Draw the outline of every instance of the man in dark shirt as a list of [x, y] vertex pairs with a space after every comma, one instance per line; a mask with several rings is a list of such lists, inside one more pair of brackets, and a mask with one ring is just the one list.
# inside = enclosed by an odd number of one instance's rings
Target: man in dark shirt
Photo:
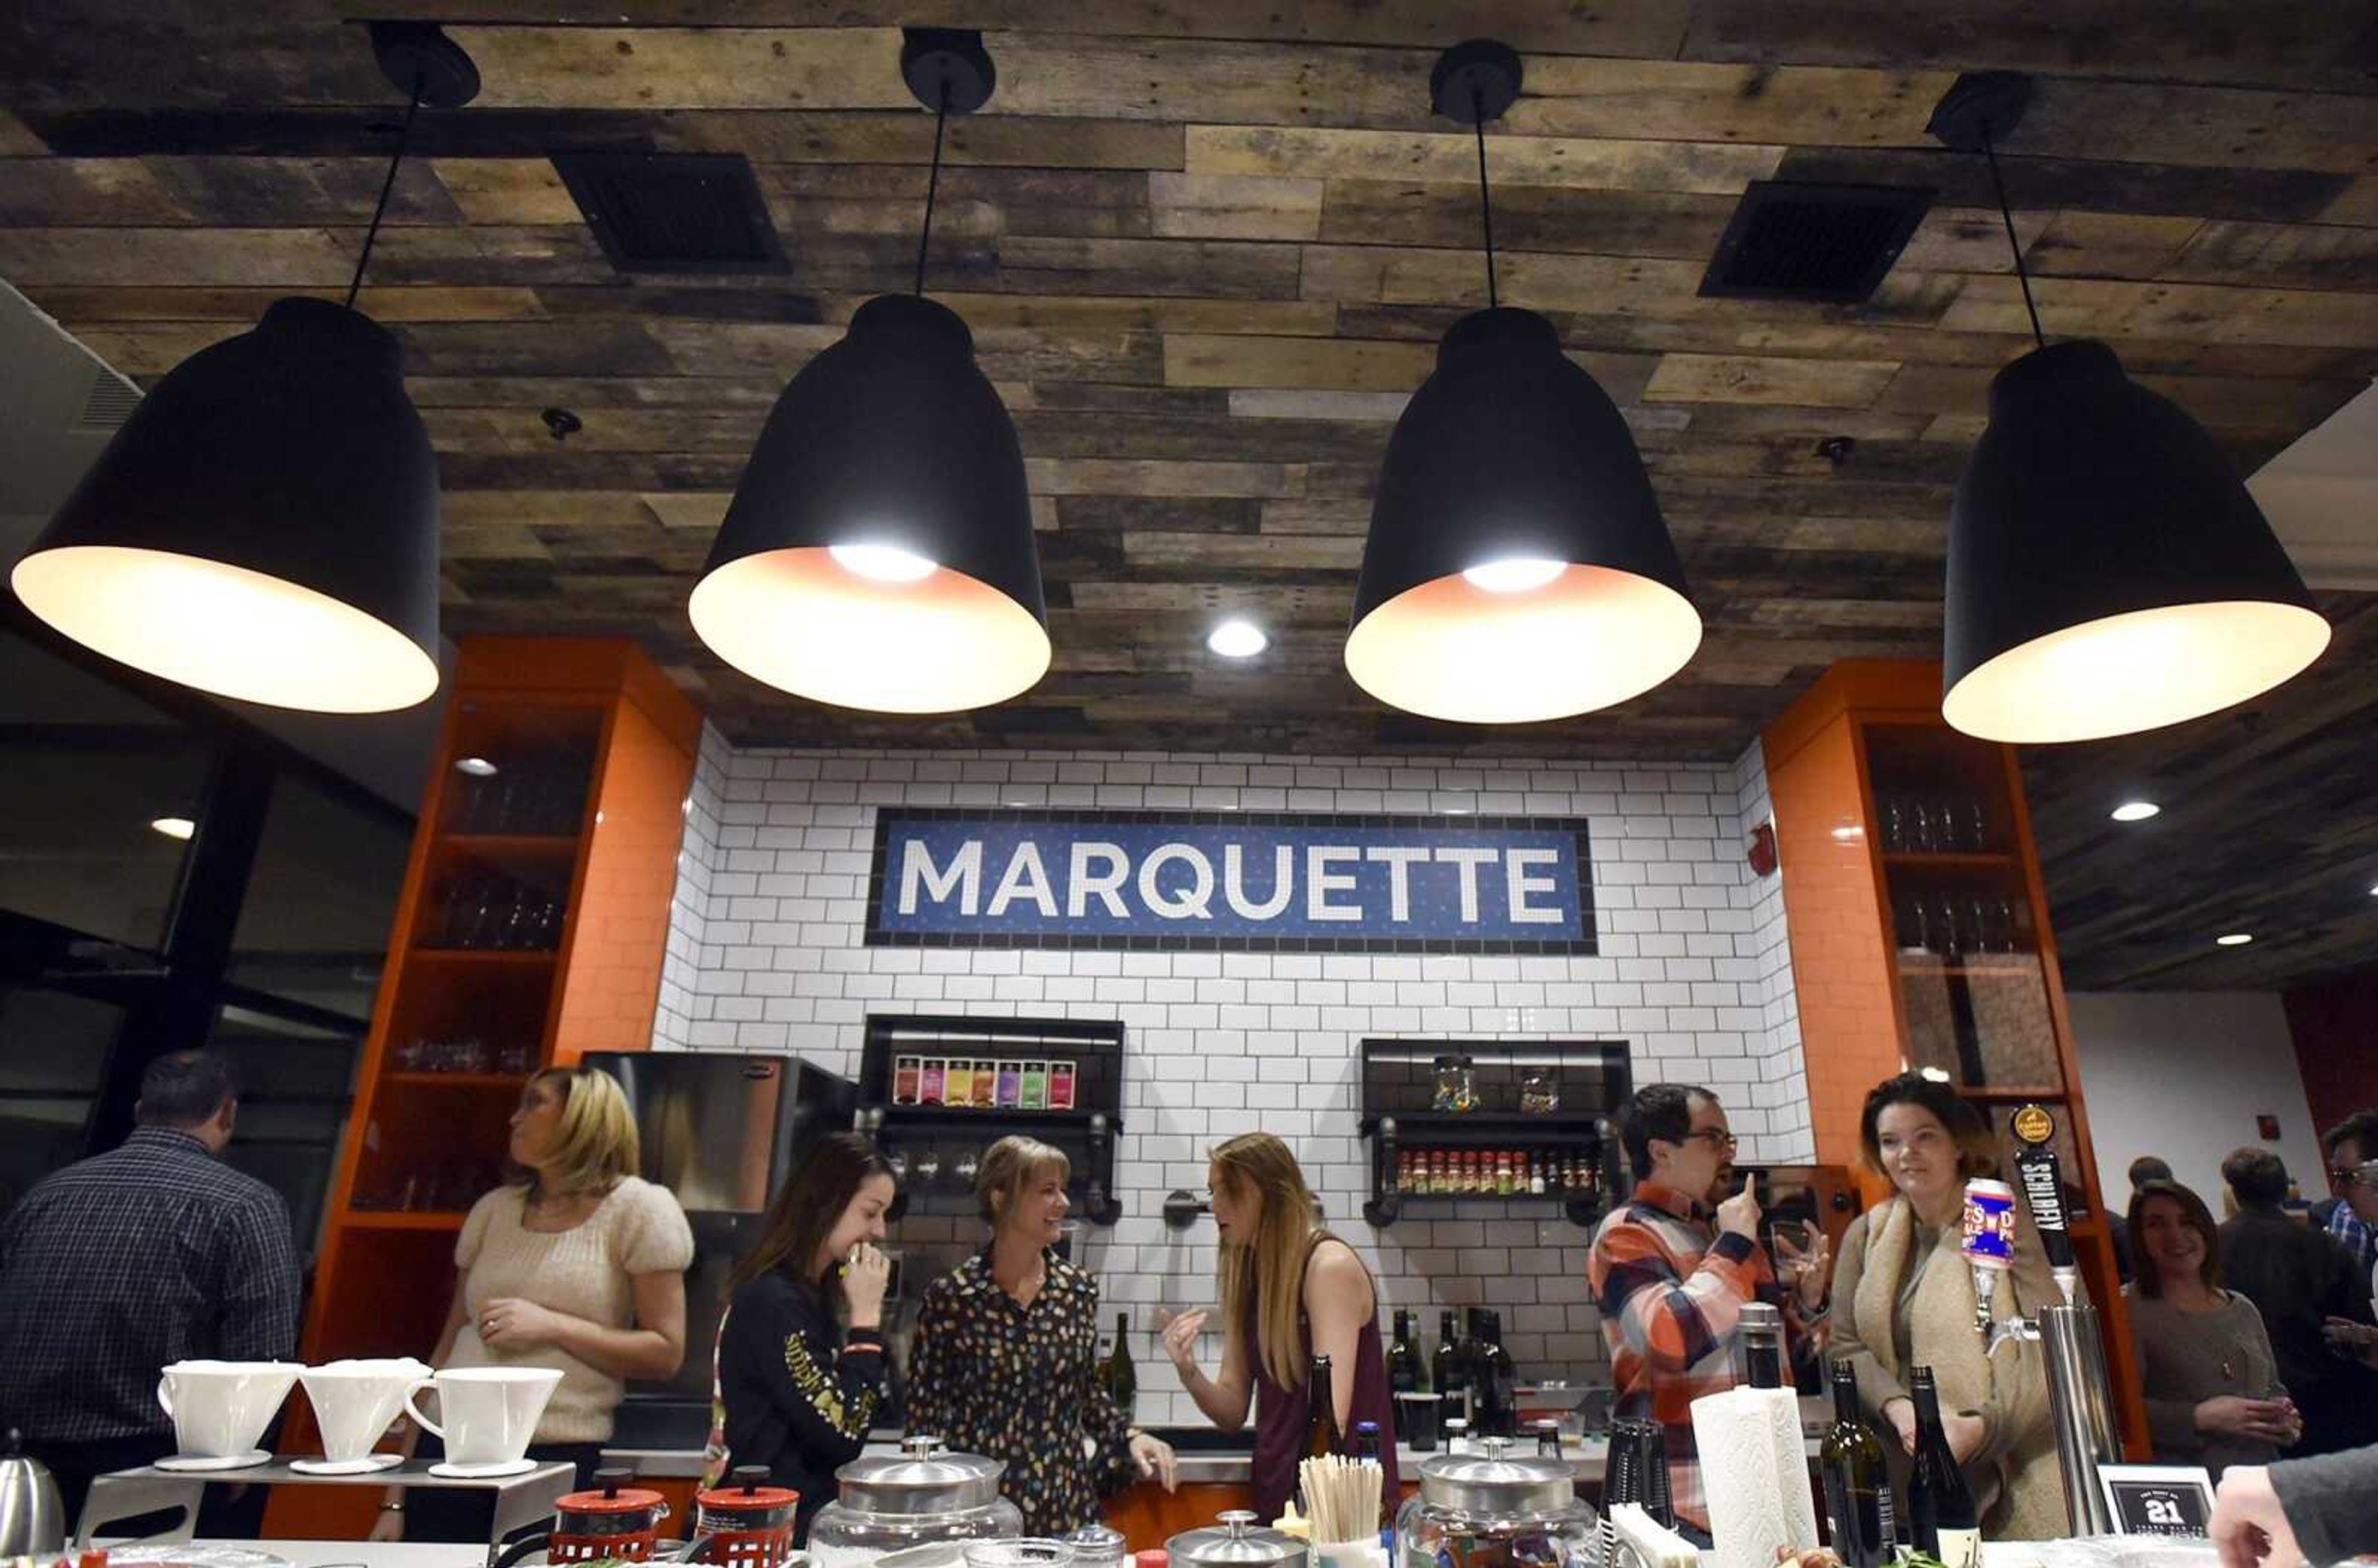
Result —
[[2331, 1316], [2368, 1324], [2372, 1314], [2369, 1293], [2351, 1257], [2333, 1239], [2289, 1217], [2281, 1206], [2288, 1188], [2284, 1166], [2269, 1150], [2250, 1147], [2238, 1149], [2222, 1163], [2222, 1173], [2237, 1200], [2240, 1213], [2219, 1228], [2223, 1284], [2253, 1300], [2264, 1319], [2281, 1379], [2303, 1417], [2304, 1435], [2289, 1454], [2300, 1456], [2335, 1452], [2365, 1444], [2372, 1439], [2372, 1406], [2378, 1406], [2378, 1378], [2359, 1362], [2330, 1352], [2322, 1325]]
[[294, 1353], [300, 1281], [286, 1209], [274, 1191], [220, 1162], [236, 1118], [238, 1086], [230, 1062], [211, 1052], [189, 1051], [162, 1057], [148, 1066], [135, 1114], [136, 1129], [121, 1147], [55, 1171], [30, 1190], [0, 1224], [0, 1425], [21, 1430], [26, 1449], [50, 1466], [72, 1525], [92, 1476], [148, 1463], [174, 1452], [174, 1432], [155, 1394], [162, 1367], [185, 1359], [287, 1359]]

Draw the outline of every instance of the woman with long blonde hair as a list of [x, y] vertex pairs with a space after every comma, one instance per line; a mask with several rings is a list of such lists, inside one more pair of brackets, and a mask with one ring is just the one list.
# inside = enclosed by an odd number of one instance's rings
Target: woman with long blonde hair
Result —
[[1338, 1430], [1350, 1437], [1359, 1421], [1377, 1423], [1387, 1498], [1399, 1497], [1395, 1432], [1379, 1331], [1377, 1288], [1354, 1249], [1318, 1224], [1316, 1202], [1291, 1151], [1278, 1137], [1257, 1131], [1234, 1137], [1214, 1148], [1208, 1164], [1211, 1207], [1220, 1237], [1219, 1310], [1223, 1317], [1224, 1351], [1219, 1374], [1209, 1379], [1196, 1364], [1196, 1343], [1209, 1317], [1204, 1310], [1178, 1313], [1164, 1330], [1164, 1346], [1188, 1393], [1207, 1418], [1225, 1431], [1243, 1428], [1252, 1401], [1257, 1428], [1251, 1474], [1257, 1514], [1267, 1521], [1278, 1515], [1295, 1490], [1298, 1463], [1304, 1457], [1312, 1395], [1308, 1384], [1315, 1358], [1327, 1355], [1332, 1364], [1330, 1393]]
[[[536, 1430], [528, 1455], [574, 1463], [581, 1488], [589, 1484], [628, 1378], [671, 1377], [682, 1361], [685, 1335], [684, 1273], [694, 1253], [691, 1228], [673, 1193], [639, 1177], [641, 1139], [619, 1082], [598, 1069], [558, 1066], [532, 1075], [510, 1119], [507, 1154], [512, 1178], [478, 1199], [464, 1221], [454, 1255], [461, 1277], [431, 1362], [437, 1367], [540, 1366], [562, 1372]], [[375, 1539], [402, 1533], [407, 1540], [486, 1541], [492, 1518], [492, 1493], [389, 1489]]]

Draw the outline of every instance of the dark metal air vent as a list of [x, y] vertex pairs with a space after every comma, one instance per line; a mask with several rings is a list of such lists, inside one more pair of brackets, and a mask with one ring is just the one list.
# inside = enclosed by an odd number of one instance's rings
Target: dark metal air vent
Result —
[[1701, 295], [1847, 303], [1864, 302], [1888, 272], [1932, 203], [1931, 190], [1887, 186], [1757, 180], [1749, 185], [1720, 243], [1699, 291]]
[[740, 154], [570, 152], [552, 154], [552, 161], [612, 265], [621, 271], [717, 274], [780, 272], [788, 269], [784, 251], [749, 162]]

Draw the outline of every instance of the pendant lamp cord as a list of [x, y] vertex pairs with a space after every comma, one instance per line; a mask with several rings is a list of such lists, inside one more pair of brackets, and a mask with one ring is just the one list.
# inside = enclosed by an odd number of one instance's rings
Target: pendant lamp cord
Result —
[[1487, 175], [1483, 125], [1484, 118], [1482, 90], [1473, 89], [1473, 127], [1475, 135], [1481, 194], [1482, 220], [1490, 308], [1497, 306], [1498, 303], [1490, 189]]
[[941, 84], [929, 184], [915, 272], [914, 293], [919, 296], [923, 294], [927, 261], [943, 144], [943, 133], [949, 111], [950, 87], [945, 76]]
[[354, 307], [391, 192], [408, 144], [415, 115], [421, 103], [426, 84], [420, 76], [416, 75], [395, 149], [369, 223], [356, 267], [344, 303], [350, 310]]
[[2016, 234], [1988, 127], [1986, 122], [1982, 128], [1982, 143], [2025, 305], [2036, 344], [2041, 347], [2047, 346], [2033, 295], [2022, 247]]

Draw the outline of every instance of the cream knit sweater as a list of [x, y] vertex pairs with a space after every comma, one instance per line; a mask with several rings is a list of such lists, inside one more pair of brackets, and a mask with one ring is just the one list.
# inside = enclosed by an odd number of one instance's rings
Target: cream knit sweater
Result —
[[534, 1433], [537, 1443], [599, 1442], [611, 1438], [615, 1408], [625, 1392], [622, 1382], [553, 1347], [493, 1351], [479, 1339], [476, 1322], [486, 1300], [514, 1297], [610, 1327], [633, 1327], [631, 1276], [686, 1270], [694, 1253], [691, 1228], [672, 1192], [633, 1176], [622, 1179], [587, 1219], [567, 1232], [539, 1233], [523, 1228], [524, 1188], [507, 1185], [484, 1195], [468, 1215], [455, 1251], [469, 1314], [448, 1364], [454, 1367], [498, 1365], [548, 1367], [564, 1373]]

